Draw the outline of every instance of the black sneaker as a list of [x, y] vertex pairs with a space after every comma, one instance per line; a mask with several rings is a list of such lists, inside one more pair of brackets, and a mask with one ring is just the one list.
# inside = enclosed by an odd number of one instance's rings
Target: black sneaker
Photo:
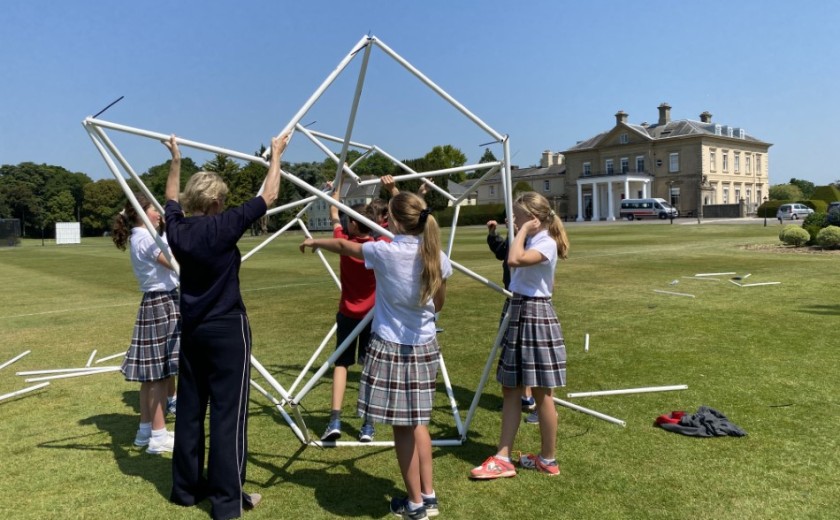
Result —
[[[428, 518], [427, 509], [425, 505], [426, 501], [424, 499], [424, 506], [421, 507], [415, 510], [410, 510], [408, 506], [408, 500], [407, 496], [402, 498], [392, 498], [390, 505], [390, 509], [391, 513], [404, 519], [415, 520]], [[435, 511], [437, 511], [436, 499], [431, 499], [435, 501]]]

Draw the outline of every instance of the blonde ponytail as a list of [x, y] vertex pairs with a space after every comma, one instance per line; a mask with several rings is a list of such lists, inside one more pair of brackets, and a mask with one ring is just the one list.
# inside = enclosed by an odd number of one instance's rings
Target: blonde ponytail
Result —
[[401, 192], [391, 199], [389, 206], [390, 219], [396, 222], [401, 230], [408, 235], [421, 236], [420, 253], [422, 265], [420, 295], [420, 306], [424, 304], [433, 298], [442, 285], [442, 271], [440, 259], [441, 243], [439, 225], [422, 198], [412, 192]]

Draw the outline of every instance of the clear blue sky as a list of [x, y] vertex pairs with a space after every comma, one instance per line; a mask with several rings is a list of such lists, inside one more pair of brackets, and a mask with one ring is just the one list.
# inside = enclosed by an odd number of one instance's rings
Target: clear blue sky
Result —
[[[657, 120], [657, 105], [669, 102], [673, 119], [695, 119], [708, 109], [716, 122], [745, 128], [748, 133], [773, 144], [768, 157], [772, 185], [797, 177], [823, 185], [840, 178], [835, 153], [836, 120], [840, 117], [840, 3], [769, 1], [643, 2], [613, 1], [312, 1], [308, 2], [191, 0], [134, 2], [5, 0], [0, 21], [0, 165], [27, 161], [59, 165], [98, 179], [112, 177], [79, 123], [120, 96], [126, 97], [100, 117], [110, 121], [251, 153], [278, 133], [360, 38], [370, 32], [396, 51], [499, 132], [510, 135], [515, 165], [537, 164], [542, 150], [560, 151], [613, 126], [615, 111], [624, 110], [632, 123]], [[379, 145], [400, 159], [421, 156], [437, 144], [454, 144], [476, 163], [488, 138], [376, 48], [370, 64], [353, 139]], [[360, 62], [357, 58], [303, 121], [322, 131], [343, 136]], [[139, 172], [168, 159], [166, 149], [151, 140], [111, 133], [116, 143]], [[299, 135], [284, 158], [291, 161], [323, 160], [323, 155]], [[189, 149], [184, 153], [200, 162], [207, 158]]]

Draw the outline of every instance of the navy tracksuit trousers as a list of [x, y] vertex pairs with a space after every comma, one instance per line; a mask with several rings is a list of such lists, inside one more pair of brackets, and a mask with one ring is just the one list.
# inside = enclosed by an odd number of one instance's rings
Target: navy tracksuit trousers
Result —
[[[173, 458], [173, 485], [170, 501], [185, 506], [194, 505], [206, 497], [211, 501], [213, 518], [217, 520], [236, 518], [242, 515], [243, 501], [250, 502], [250, 497], [244, 494], [242, 487], [245, 481], [247, 456], [247, 427], [250, 372], [251, 336], [247, 315], [232, 314], [201, 323], [192, 331], [184, 331], [181, 341], [177, 395], [178, 405], [175, 426], [175, 440]], [[209, 402], [210, 411], [209, 438], [209, 452], [206, 479], [204, 475], [205, 441], [205, 419]]]

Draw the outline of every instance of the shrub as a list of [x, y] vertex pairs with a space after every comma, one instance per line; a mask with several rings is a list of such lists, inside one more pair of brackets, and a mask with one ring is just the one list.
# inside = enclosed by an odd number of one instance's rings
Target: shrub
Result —
[[827, 210], [828, 203], [822, 200], [817, 200], [811, 199], [813, 200], [802, 201], [801, 203], [805, 204], [813, 209], [817, 213], [825, 213]]
[[817, 235], [816, 240], [817, 244], [823, 247], [832, 248], [840, 247], [840, 227], [831, 225], [820, 230]]
[[782, 228], [779, 234], [779, 237], [782, 242], [787, 245], [792, 245], [796, 247], [800, 247], [808, 243], [810, 236], [806, 230], [794, 224], [788, 224]]
[[828, 226], [828, 225], [835, 226], [840, 226], [840, 208], [835, 208], [828, 212], [826, 218], [825, 225]]
[[823, 212], [816, 212], [809, 215], [803, 220], [802, 227], [810, 235], [809, 244], [817, 244], [816, 240], [818, 232], [827, 225], [827, 214]]

